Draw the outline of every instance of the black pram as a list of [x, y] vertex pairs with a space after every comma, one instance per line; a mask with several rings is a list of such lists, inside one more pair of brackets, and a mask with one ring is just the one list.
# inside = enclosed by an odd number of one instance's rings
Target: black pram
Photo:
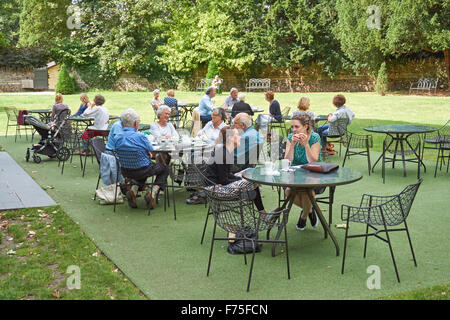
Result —
[[31, 150], [33, 153], [32, 157], [35, 163], [41, 163], [41, 158], [37, 155], [40, 154], [45, 155], [51, 158], [56, 158], [60, 161], [67, 161], [70, 156], [70, 150], [64, 146], [64, 140], [70, 136], [71, 130], [70, 124], [66, 121], [70, 114], [70, 109], [64, 109], [55, 116], [55, 124], [51, 129], [49, 126], [33, 116], [29, 115], [24, 116], [26, 124], [32, 125], [34, 129], [38, 132], [41, 138], [38, 144], [33, 144], [32, 148], [27, 148], [26, 157], [26, 161], [28, 162], [31, 155]]

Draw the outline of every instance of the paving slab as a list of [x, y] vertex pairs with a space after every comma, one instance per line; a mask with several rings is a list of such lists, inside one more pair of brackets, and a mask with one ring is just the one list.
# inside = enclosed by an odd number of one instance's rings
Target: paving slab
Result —
[[0, 210], [6, 210], [27, 208], [53, 206], [56, 205], [55, 201], [29, 176], [7, 152], [0, 152]]

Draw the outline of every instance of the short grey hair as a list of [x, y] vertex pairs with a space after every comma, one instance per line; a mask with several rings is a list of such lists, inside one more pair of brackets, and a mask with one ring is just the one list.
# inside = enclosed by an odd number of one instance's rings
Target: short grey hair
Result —
[[238, 93], [238, 89], [234, 87], [232, 89], [231, 87], [230, 94], [230, 96], [232, 92], [237, 91]]
[[159, 118], [162, 113], [166, 111], [167, 111], [171, 112], [171, 108], [166, 105], [161, 105], [157, 110], [157, 117]]
[[213, 109], [212, 113], [219, 115], [222, 119], [224, 122], [226, 119], [226, 114], [225, 109], [221, 108], [222, 107], [218, 107]]
[[240, 93], [238, 96], [238, 100], [244, 102], [246, 97], [247, 96], [243, 93]]
[[125, 127], [132, 127], [136, 121], [140, 121], [140, 117], [139, 115], [134, 109], [130, 108], [122, 112], [121, 116], [122, 126]]
[[209, 86], [211, 87], [208, 87], [206, 91], [206, 95], [209, 95], [212, 91], [216, 89], [214, 86]]
[[238, 116], [238, 118], [242, 124], [244, 124], [246, 128], [250, 128], [248, 127], [252, 126], [252, 120], [250, 116], [246, 113], [238, 113], [235, 118], [235, 120]]

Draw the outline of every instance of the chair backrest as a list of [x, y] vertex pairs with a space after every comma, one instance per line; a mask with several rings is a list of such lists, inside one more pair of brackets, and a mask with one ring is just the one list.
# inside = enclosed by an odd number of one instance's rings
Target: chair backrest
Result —
[[[131, 169], [137, 169], [141, 168], [146, 165], [150, 164], [149, 154], [143, 149], [117, 149], [115, 150], [119, 163], [122, 168]], [[142, 162], [138, 160], [143, 160]]]
[[12, 120], [16, 121], [16, 112], [17, 108], [16, 107], [8, 106], [3, 108], [7, 116], [8, 121], [12, 121]]
[[343, 117], [345, 118], [340, 118], [335, 121], [330, 123], [328, 133], [328, 137], [341, 137], [345, 135], [349, 122], [349, 118]]
[[288, 116], [291, 109], [291, 107], [286, 107], [282, 109], [281, 112], [283, 117], [284, 117]]
[[387, 225], [391, 226], [400, 224], [406, 219], [409, 214], [411, 208], [419, 187], [423, 180], [421, 178], [417, 183], [409, 185], [399, 194], [390, 200], [386, 202], [381, 205], [386, 221]]
[[101, 138], [95, 138], [91, 140], [91, 144], [93, 149], [98, 163], [100, 164], [101, 159], [101, 155], [106, 149], [106, 145], [103, 139]]

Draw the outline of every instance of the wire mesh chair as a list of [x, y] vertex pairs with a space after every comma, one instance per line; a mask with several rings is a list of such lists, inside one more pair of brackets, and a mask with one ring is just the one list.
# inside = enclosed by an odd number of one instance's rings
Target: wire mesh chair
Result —
[[[346, 254], [347, 243], [347, 239], [361, 237], [365, 237], [364, 252], [364, 258], [366, 257], [367, 247], [367, 241], [369, 236], [373, 236], [387, 243], [388, 243], [398, 282], [400, 282], [399, 276], [389, 235], [389, 232], [402, 231], [406, 231], [415, 266], [417, 265], [406, 220], [410, 212], [413, 202], [419, 187], [422, 182], [421, 178], [417, 183], [407, 186], [400, 194], [389, 196], [379, 196], [363, 194], [359, 207], [346, 205], [342, 205], [341, 210], [341, 217], [347, 224], [345, 237], [344, 250], [341, 273], [343, 274]], [[350, 235], [348, 233], [350, 221], [357, 223], [361, 223], [366, 224], [366, 233]], [[387, 228], [397, 226], [403, 223], [405, 228], [399, 228], [389, 229]], [[386, 239], [380, 236], [379, 233], [386, 233]], [[369, 233], [369, 228], [373, 229], [374, 233]], [[381, 227], [379, 230], [376, 226]]]
[[[81, 152], [82, 148], [81, 136], [78, 135], [78, 132], [76, 128], [72, 122], [72, 125], [67, 129], [66, 134], [66, 138], [64, 141], [64, 146], [67, 147], [70, 153], [70, 163], [74, 162], [73, 161], [73, 156], [77, 154], [79, 154], [78, 155], [80, 159], [80, 170], [83, 170], [83, 160]], [[65, 164], [66, 160], [62, 162], [61, 170], [61, 174], [65, 173], [64, 172]]]
[[291, 108], [290, 107], [286, 107], [281, 110], [282, 118], [282, 120], [278, 122], [279, 121], [270, 121], [268, 124], [268, 132], [272, 134], [272, 130], [277, 128], [280, 129], [281, 129], [283, 135], [286, 136], [288, 135], [286, 124], [286, 120], [289, 120], [289, 113]]
[[[436, 150], [438, 151], [437, 162], [441, 159], [440, 167], [440, 171], [442, 168], [442, 164], [445, 164], [444, 159], [446, 158], [443, 156], [445, 149], [445, 145], [450, 143], [450, 120], [448, 120], [442, 127], [435, 131], [430, 133], [425, 133], [423, 137], [422, 146], [422, 152], [421, 154], [423, 159], [424, 151], [425, 149]], [[435, 171], [435, 177], [436, 175], [436, 169]]]
[[[134, 183], [135, 185], [137, 181], [134, 181], [133, 177], [129, 177], [125, 171], [130, 170], [134, 170], [139, 169], [143, 166], [138, 162], [138, 160], [149, 156], [144, 150], [120, 149], [116, 149], [115, 153], [117, 164], [116, 186], [114, 204], [114, 213], [116, 208], [116, 203], [117, 189], [119, 182], [119, 167], [125, 180], [125, 184], [120, 189], [129, 191]], [[147, 191], [150, 187], [150, 195], [152, 192], [154, 183], [154, 179], [152, 178], [151, 182], [146, 181], [144, 185], [139, 186], [139, 191], [149, 192]], [[168, 186], [167, 182], [164, 186], [160, 186], [161, 188], [164, 187], [164, 211], [166, 211], [166, 204], [168, 192]], [[148, 198], [148, 193], [145, 200], [146, 200], [148, 211], [148, 216], [149, 216], [153, 205], [150, 198]], [[173, 199], [174, 219], [176, 220], [175, 200], [173, 195]]]
[[[436, 162], [435, 172], [434, 177], [436, 177], [437, 172], [437, 168], [439, 164], [439, 160], [441, 160], [440, 165], [440, 170], [442, 170], [442, 165], [444, 161], [444, 160], [447, 156], [447, 173], [448, 173], [450, 162], [450, 135], [446, 135], [448, 136], [440, 136], [442, 137], [442, 141], [439, 145], [438, 154]], [[445, 152], [449, 152], [448, 155], [445, 155]]]
[[[330, 143], [339, 143], [339, 156], [341, 153], [341, 149], [342, 145], [345, 141], [345, 138], [349, 122], [349, 118], [340, 118], [335, 121], [330, 123], [329, 126], [327, 138], [327, 142]], [[327, 154], [323, 152], [323, 158], [326, 159]]]
[[[368, 170], [370, 176], [371, 169], [370, 154], [370, 150], [373, 146], [373, 140], [372, 135], [364, 135], [352, 133], [347, 131], [343, 138], [342, 143], [346, 148], [346, 153], [345, 153], [342, 166], [345, 166], [346, 159], [354, 155], [359, 155], [366, 156], [368, 161]], [[358, 149], [358, 151], [351, 150], [353, 149]]]
[[[99, 166], [99, 174], [96, 187], [95, 190], [97, 190], [99, 186], [99, 184], [101, 177], [101, 172], [100, 167], [101, 157], [102, 153], [106, 151], [106, 145], [103, 139], [99, 138], [94, 138], [96, 139], [92, 139], [91, 143], [97, 162]], [[94, 194], [94, 200], [96, 200], [96, 191]]]
[[[284, 243], [286, 248], [286, 256], [288, 279], [290, 278], [287, 232], [285, 227], [288, 220], [288, 209], [285, 209], [273, 212], [269, 221], [266, 217], [263, 218], [248, 197], [243, 197], [242, 193], [228, 193], [218, 192], [215, 186], [204, 188], [210, 208], [214, 217], [214, 226], [212, 238], [207, 273], [208, 277], [210, 271], [214, 242], [217, 240], [233, 240], [237, 241], [242, 240], [244, 247], [244, 261], [247, 265], [246, 248], [246, 242], [251, 242], [252, 253], [252, 257], [247, 286], [247, 291], [249, 291], [253, 268], [256, 248], [259, 243]], [[280, 228], [284, 228], [284, 240], [262, 240], [257, 237], [259, 232], [273, 228], [277, 223]], [[226, 232], [235, 234], [235, 237], [216, 237], [216, 233], [217, 225]]]

